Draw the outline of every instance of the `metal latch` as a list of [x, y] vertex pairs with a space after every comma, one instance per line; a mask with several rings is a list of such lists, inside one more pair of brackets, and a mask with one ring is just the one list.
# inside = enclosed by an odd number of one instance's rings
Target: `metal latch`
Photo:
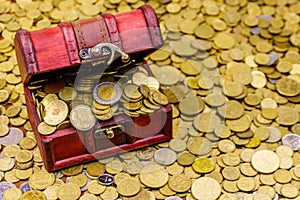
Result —
[[[92, 61], [91, 65], [95, 66], [101, 64], [105, 64], [109, 65], [118, 57], [116, 56], [121, 56], [121, 60], [123, 63], [127, 63], [131, 60], [130, 59], [129, 55], [124, 52], [117, 46], [113, 44], [109, 43], [100, 43], [91, 48], [87, 48], [80, 50], [79, 55], [83, 60], [88, 61]], [[119, 55], [116, 54], [119, 53]]]
[[94, 136], [96, 139], [100, 139], [105, 137], [109, 139], [115, 138], [114, 137], [118, 134], [120, 134], [124, 132], [124, 126], [120, 125], [114, 125], [116, 126], [104, 127], [106, 128], [100, 127], [94, 131]]

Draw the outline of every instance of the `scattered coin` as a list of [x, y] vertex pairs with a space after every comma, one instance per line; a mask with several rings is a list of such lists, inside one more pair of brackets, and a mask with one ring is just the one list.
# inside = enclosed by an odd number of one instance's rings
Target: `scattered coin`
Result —
[[109, 186], [113, 184], [114, 182], [114, 177], [112, 175], [108, 174], [102, 174], [100, 175], [99, 175], [97, 179], [100, 184], [102, 185]]
[[280, 161], [278, 155], [273, 152], [269, 150], [259, 150], [252, 156], [251, 163], [255, 170], [262, 173], [271, 173], [278, 169], [279, 167]]
[[[196, 179], [196, 181], [192, 184], [191, 191], [193, 196], [198, 199], [209, 199], [214, 200], [218, 198], [221, 194], [221, 187], [219, 183], [214, 179], [209, 177], [203, 177]], [[206, 190], [203, 190], [203, 188], [206, 188]]]
[[282, 139], [282, 144], [290, 147], [295, 151], [296, 151], [300, 150], [300, 136], [296, 134], [289, 134], [285, 135]]
[[0, 198], [1, 200], [5, 198], [3, 196], [5, 192], [5, 191], [11, 188], [16, 188], [16, 185], [12, 183], [8, 182], [0, 182]]
[[0, 144], [4, 145], [5, 146], [12, 144], [18, 144], [20, 141], [24, 136], [23, 131], [20, 129], [15, 127], [11, 127], [10, 130], [9, 134], [3, 137], [0, 137]]
[[23, 194], [31, 190], [33, 190], [33, 188], [31, 188], [28, 181], [26, 182], [25, 182], [20, 185], [20, 189], [22, 193]]
[[157, 163], [163, 165], [170, 165], [175, 162], [177, 158], [177, 154], [172, 150], [168, 148], [162, 148], [158, 150], [154, 153], [154, 158]]

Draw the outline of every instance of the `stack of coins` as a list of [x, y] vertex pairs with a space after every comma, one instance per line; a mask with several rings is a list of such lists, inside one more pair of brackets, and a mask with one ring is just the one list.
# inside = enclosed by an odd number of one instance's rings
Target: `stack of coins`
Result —
[[[49, 135], [53, 133], [57, 130], [68, 128], [72, 125], [79, 130], [85, 131], [91, 129], [96, 124], [95, 120], [104, 121], [108, 120], [120, 114], [126, 114], [132, 117], [138, 117], [141, 115], [148, 115], [168, 104], [168, 100], [166, 96], [159, 91], [160, 84], [154, 77], [148, 76], [148, 72], [144, 68], [136, 66], [133, 70], [129, 70], [124, 74], [112, 74], [108, 76], [105, 72], [101, 75], [88, 75], [87, 72], [78, 72], [78, 78], [75, 73], [66, 75], [51, 81], [41, 81], [29, 86], [35, 100], [37, 112], [41, 122], [38, 127], [39, 133], [43, 135]], [[86, 113], [90, 123], [84, 123], [80, 117], [80, 112]], [[11, 115], [21, 110], [13, 107], [7, 112]], [[87, 127], [83, 127], [83, 123], [87, 125]], [[91, 84], [85, 85], [88, 81]]]

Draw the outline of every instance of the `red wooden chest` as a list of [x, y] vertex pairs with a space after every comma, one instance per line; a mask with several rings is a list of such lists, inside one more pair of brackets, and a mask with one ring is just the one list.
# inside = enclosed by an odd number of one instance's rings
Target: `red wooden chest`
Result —
[[[78, 130], [73, 127], [61, 128], [49, 135], [39, 134], [38, 127], [41, 122], [41, 117], [37, 108], [35, 97], [43, 93], [42, 89], [33, 89], [40, 80], [52, 81], [59, 76], [63, 80], [66, 73], [75, 75], [82, 69], [95, 73], [111, 74], [122, 77], [130, 68], [136, 69], [137, 64], [151, 76], [152, 74], [147, 64], [143, 62], [143, 58], [157, 49], [163, 46], [162, 38], [159, 26], [154, 10], [149, 6], [143, 6], [138, 9], [130, 12], [115, 15], [104, 14], [95, 18], [76, 21], [71, 23], [62, 22], [56, 27], [36, 31], [18, 30], [15, 39], [15, 45], [18, 62], [24, 87], [27, 106], [30, 119], [46, 169], [52, 171], [138, 148], [168, 140], [172, 137], [172, 112], [170, 104], [158, 108], [155, 112], [134, 117], [121, 113], [108, 120], [98, 120], [90, 130]], [[114, 132], [113, 138], [107, 137], [110, 130]]]

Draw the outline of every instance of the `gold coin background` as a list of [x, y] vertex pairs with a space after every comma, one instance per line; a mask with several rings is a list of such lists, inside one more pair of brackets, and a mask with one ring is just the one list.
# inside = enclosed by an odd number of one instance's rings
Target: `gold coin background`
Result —
[[[1, 137], [12, 136], [9, 127], [19, 127], [30, 140], [16, 141], [13, 145], [5, 145], [1, 142], [0, 149], [5, 158], [1, 158], [0, 181], [5, 182], [12, 182], [19, 188], [22, 183], [29, 181], [37, 190], [27, 192], [20, 197], [21, 200], [34, 198], [44, 199], [49, 198], [49, 191], [59, 191], [59, 197], [68, 198], [72, 192], [79, 198], [79, 188], [72, 184], [64, 185], [67, 177], [85, 176], [92, 181], [100, 173], [126, 173], [125, 177], [142, 184], [142, 189], [132, 197], [121, 197], [125, 199], [164, 199], [168, 196], [176, 195], [188, 200], [205, 198], [216, 199], [238, 199], [238, 194], [250, 199], [273, 199], [277, 194], [284, 198], [292, 199], [299, 196], [300, 182], [300, 153], [284, 147], [280, 139], [291, 131], [300, 135], [300, 115], [299, 96], [300, 73], [299, 52], [300, 38], [299, 33], [300, 5], [298, 1], [265, 0], [259, 1], [232, 0], [222, 1], [187, 0], [162, 0], [158, 1], [116, 0], [14, 1], [2, 0], [0, 7], [0, 125]], [[155, 145], [150, 149], [136, 150], [127, 155], [121, 155], [100, 160], [101, 164], [81, 165], [54, 173], [45, 174], [40, 154], [33, 140], [35, 140], [26, 111], [23, 87], [15, 55], [13, 38], [19, 28], [34, 30], [55, 26], [60, 22], [94, 17], [101, 13], [118, 13], [133, 10], [146, 3], [151, 5], [157, 13], [162, 30], [166, 48], [156, 52], [147, 59], [154, 74], [161, 85], [173, 107], [173, 134], [175, 142]], [[42, 117], [45, 107], [58, 98], [54, 93], [58, 92], [62, 93], [65, 86], [62, 82], [57, 80], [43, 88], [38, 83], [34, 83], [29, 87], [39, 90], [38, 97], [45, 97], [42, 88], [52, 94], [37, 105]], [[178, 153], [177, 161], [169, 166], [144, 168], [145, 163], [153, 163], [153, 153], [160, 148], [170, 148]], [[102, 189], [93, 194], [81, 193], [82, 199], [116, 199], [121, 196], [114, 186], [100, 186], [90, 181], [90, 191], [94, 187]], [[215, 163], [214, 169], [205, 171], [201, 174], [194, 171], [196, 156], [208, 158]], [[42, 129], [44, 134], [49, 134], [64, 123], [65, 114], [58, 118], [50, 119], [50, 129]], [[159, 84], [156, 79], [140, 76], [133, 82], [157, 88]], [[108, 118], [111, 114], [111, 108], [97, 105], [99, 118]], [[221, 106], [216, 112], [210, 112], [212, 106]], [[31, 152], [29, 157], [21, 157], [25, 150]], [[179, 147], [172, 144], [179, 141], [186, 144]], [[210, 185], [214, 190], [199, 191]], [[136, 98], [142, 96], [138, 93], [129, 93]], [[225, 85], [224, 91], [215, 87]], [[88, 102], [90, 97], [84, 95], [83, 99]], [[73, 94], [64, 100], [74, 99]], [[9, 196], [14, 189], [7, 192], [5, 196]], [[19, 199], [19, 189], [14, 195]], [[219, 123], [220, 119], [225, 120], [225, 124]], [[155, 182], [156, 175], [162, 176]], [[247, 195], [242, 191], [251, 191]], [[267, 163], [263, 164], [262, 157]]]

